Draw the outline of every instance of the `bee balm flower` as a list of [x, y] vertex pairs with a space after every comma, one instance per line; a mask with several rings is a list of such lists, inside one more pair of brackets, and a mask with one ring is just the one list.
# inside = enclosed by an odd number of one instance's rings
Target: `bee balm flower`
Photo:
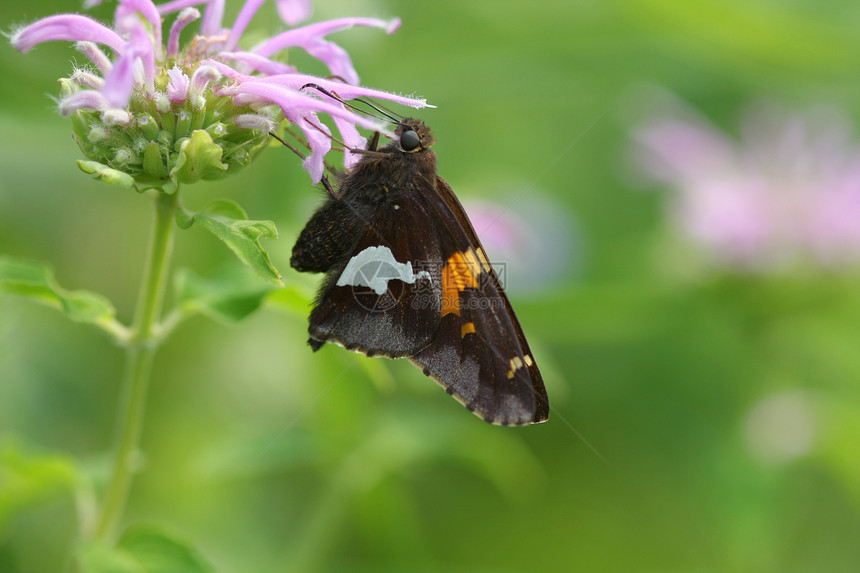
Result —
[[[241, 36], [264, 0], [247, 0], [231, 29], [222, 27], [224, 0], [177, 0], [156, 6], [151, 0], [119, 0], [112, 28], [80, 14], [60, 14], [39, 20], [12, 33], [11, 44], [22, 53], [43, 42], [57, 40], [72, 41], [92, 65], [74, 70], [70, 78], [61, 80], [60, 114], [72, 117], [75, 138], [89, 161], [79, 163], [85, 171], [98, 174], [109, 181], [145, 188], [175, 189], [176, 184], [221, 178], [247, 165], [267, 145], [268, 133], [286, 119], [303, 131], [312, 150], [304, 165], [315, 183], [322, 177], [323, 156], [332, 148], [328, 127], [321, 123], [317, 114], [329, 114], [348, 144], [361, 143], [355, 127], [386, 131], [380, 123], [354, 113], [339, 102], [304, 87], [308, 83], [328, 86], [343, 99], [370, 96], [417, 108], [426, 106], [426, 101], [358, 87], [358, 76], [346, 51], [325, 38], [329, 34], [355, 26], [378, 27], [392, 34], [400, 22], [360, 18], [347, 18], [290, 29], [246, 51], [238, 48]], [[301, 48], [328, 66], [345, 83], [301, 74], [272, 57], [291, 47]], [[311, 13], [308, 0], [277, 0], [279, 14], [287, 25], [295, 25]], [[179, 42], [180, 32], [193, 21], [200, 20], [199, 34], [182, 47]], [[165, 35], [162, 28], [163, 17], [175, 14]], [[202, 14], [195, 6], [204, 6]]]
[[644, 124], [634, 134], [642, 166], [651, 177], [675, 189], [674, 215], [679, 228], [723, 265], [743, 271], [768, 272], [793, 263], [813, 263], [827, 267], [858, 264], [860, 256], [860, 149], [850, 141], [850, 123], [835, 114], [818, 111], [792, 116], [763, 107], [752, 109], [742, 127], [742, 138], [736, 142], [690, 111], [676, 104], [671, 111]]

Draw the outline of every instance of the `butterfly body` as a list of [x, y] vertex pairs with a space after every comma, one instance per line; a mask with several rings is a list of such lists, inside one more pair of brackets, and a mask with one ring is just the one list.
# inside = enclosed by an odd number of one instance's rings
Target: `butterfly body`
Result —
[[434, 141], [429, 129], [420, 121], [406, 118], [396, 130], [399, 140], [363, 156], [341, 183], [337, 197], [330, 197], [314, 214], [294, 245], [291, 264], [298, 271], [327, 273], [309, 321], [310, 346], [316, 351], [328, 341], [371, 356], [407, 357], [468, 408], [488, 422], [503, 425], [518, 425], [545, 421], [548, 416], [548, 402], [540, 373], [510, 304], [463, 209], [449, 185], [437, 175], [435, 153], [428, 149]]

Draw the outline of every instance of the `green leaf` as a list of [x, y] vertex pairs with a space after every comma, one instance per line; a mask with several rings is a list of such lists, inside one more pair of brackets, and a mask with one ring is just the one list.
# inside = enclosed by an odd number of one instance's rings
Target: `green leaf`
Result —
[[5, 524], [17, 511], [60, 495], [72, 495], [79, 478], [77, 467], [71, 459], [58, 454], [38, 452], [30, 448], [25, 447], [14, 437], [4, 437], [0, 442], [0, 532], [4, 529]]
[[177, 534], [155, 525], [139, 524], [130, 527], [125, 531], [115, 547], [99, 542], [88, 542], [79, 549], [79, 562], [82, 573], [214, 573], [215, 569], [188, 541]]
[[216, 571], [191, 544], [188, 540], [184, 539], [178, 534], [166, 530], [158, 526], [147, 524], [140, 524], [129, 527], [119, 540], [119, 546], [135, 557], [143, 566], [146, 573], [208, 573]]
[[234, 266], [210, 278], [203, 278], [187, 269], [178, 270], [176, 282], [179, 301], [184, 310], [191, 312], [200, 312], [216, 319], [228, 322], [239, 322], [258, 309], [267, 295], [275, 289], [271, 286], [260, 283], [259, 279], [242, 268]]
[[221, 161], [223, 149], [213, 141], [209, 133], [204, 130], [194, 130], [190, 137], [181, 142], [176, 163], [170, 173], [171, 178], [178, 183], [194, 183], [202, 179], [210, 180], [225, 177], [228, 166]]
[[179, 208], [176, 218], [177, 224], [185, 230], [195, 224], [209, 231], [227, 245], [242, 262], [272, 284], [283, 286], [282, 276], [272, 264], [268, 254], [259, 242], [261, 237], [272, 239], [277, 238], [277, 229], [272, 221], [256, 220], [248, 220], [244, 210], [237, 204], [228, 200], [219, 200], [211, 203], [198, 213], [191, 213]]
[[115, 308], [104, 296], [87, 291], [66, 291], [57, 284], [50, 268], [41, 263], [19, 260], [8, 257], [0, 257], [0, 290], [24, 296], [64, 311], [68, 317], [77, 322], [91, 323], [103, 320], [109, 320], [115, 316]]
[[77, 165], [84, 173], [95, 175], [96, 178], [108, 184], [118, 186], [125, 188], [132, 188], [135, 182], [133, 176], [114, 169], [95, 161], [78, 160]]

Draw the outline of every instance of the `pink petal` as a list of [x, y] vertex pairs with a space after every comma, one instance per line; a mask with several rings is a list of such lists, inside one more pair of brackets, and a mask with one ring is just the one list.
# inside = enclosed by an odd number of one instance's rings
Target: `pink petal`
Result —
[[123, 54], [126, 48], [126, 42], [112, 30], [100, 23], [88, 17], [75, 14], [62, 14], [44, 18], [33, 23], [16, 32], [11, 39], [12, 45], [18, 50], [25, 53], [34, 46], [43, 42], [57, 40], [76, 41], [89, 41], [106, 45], [113, 49], [118, 54]]
[[254, 101], [264, 101], [279, 105], [289, 120], [297, 123], [301, 116], [314, 112], [326, 113], [333, 117], [339, 117], [365, 128], [386, 133], [390, 133], [383, 125], [345, 110], [340, 104], [323, 101], [293, 90], [261, 81], [247, 81], [237, 86], [234, 101], [237, 105], [246, 105]]
[[167, 86], [167, 95], [171, 101], [177, 103], [187, 100], [190, 81], [189, 77], [183, 72], [181, 68], [174, 66], [172, 69], [168, 70], [169, 82]]
[[234, 80], [241, 81], [253, 79], [251, 77], [241, 73], [233, 68], [223, 63], [213, 59], [207, 59], [204, 63], [212, 66], [218, 70], [222, 75]]
[[207, 64], [202, 64], [196, 68], [191, 78], [190, 89], [191, 96], [197, 96], [202, 94], [210, 82], [214, 82], [221, 78], [221, 72], [215, 67]]
[[144, 73], [142, 78], [150, 93], [155, 90], [153, 86], [154, 66], [154, 57], [148, 37], [140, 24], [132, 30], [132, 39], [125, 54], [116, 61], [111, 71], [105, 78], [105, 85], [102, 91], [110, 106], [116, 108], [123, 108], [127, 106], [130, 100], [131, 94], [136, 84], [135, 73], [138, 65], [138, 61], [142, 62]]
[[105, 78], [105, 84], [102, 90], [103, 95], [109, 103], [111, 107], [127, 107], [135, 84], [134, 75], [134, 68], [136, 64], [137, 55], [134, 49], [130, 49], [125, 55], [116, 61], [111, 71]]
[[265, 56], [269, 56], [285, 48], [295, 46], [302, 46], [333, 33], [349, 29], [355, 26], [360, 26], [382, 28], [391, 33], [396, 30], [399, 23], [399, 19], [388, 21], [370, 18], [343, 18], [313, 24], [284, 32], [258, 45], [253, 51]]
[[142, 25], [138, 24], [132, 28], [130, 32], [131, 36], [129, 43], [137, 53], [143, 66], [144, 76], [143, 81], [148, 93], [154, 92], [155, 54], [151, 40]]
[[186, 8], [203, 4], [209, 4], [210, 0], [175, 0], [157, 6], [160, 15], [165, 15], [180, 11]]
[[349, 54], [342, 48], [338, 45], [332, 42], [324, 40], [317, 40], [302, 47], [308, 54], [325, 64], [329, 69], [332, 75], [342, 78], [347, 83], [353, 85], [359, 84], [359, 77], [353, 65]]
[[[303, 163], [303, 167], [308, 171], [314, 184], [318, 183], [321, 179], [325, 168], [324, 161], [324, 157], [331, 149], [331, 143], [330, 130], [323, 124], [321, 124], [315, 114], [311, 113], [306, 117], [301, 117], [295, 123], [302, 131], [306, 137], [311, 149], [311, 155], [306, 158]], [[313, 118], [313, 122], [308, 118]]]
[[126, 53], [116, 61], [111, 71], [106, 77], [103, 93], [111, 107], [118, 108], [123, 108], [127, 106], [136, 83], [135, 78], [135, 72], [138, 60], [142, 63], [143, 73], [143, 82], [149, 93], [154, 92], [154, 56], [151, 43], [142, 25], [138, 22], [131, 30], [131, 38]]
[[386, 28], [386, 33], [390, 35], [397, 31], [401, 27], [401, 22], [400, 18], [394, 18], [390, 20], [388, 25]]
[[200, 34], [208, 36], [215, 35], [221, 31], [223, 24], [224, 4], [224, 0], [210, 0], [207, 5], [202, 22], [201, 21]]
[[59, 113], [63, 116], [67, 116], [79, 109], [92, 109], [97, 110], [107, 108], [107, 102], [100, 92], [92, 90], [83, 90], [69, 96], [60, 101], [59, 106]]
[[248, 0], [241, 10], [232, 27], [227, 41], [224, 47], [225, 51], [232, 51], [238, 44], [239, 40], [253, 17], [264, 0]]
[[394, 31], [399, 24], [399, 20], [389, 21], [367, 18], [345, 18], [313, 24], [284, 32], [258, 45], [252, 51], [263, 56], [268, 57], [288, 47], [300, 47], [314, 57], [326, 64], [334, 74], [343, 77], [348, 83], [358, 84], [358, 77], [347, 53], [341, 48], [333, 43], [323, 39], [328, 34], [348, 29], [354, 26], [364, 26], [382, 28], [390, 32]]
[[115, 29], [124, 35], [131, 35], [136, 28], [144, 29], [139, 17], [140, 15], [149, 23], [153, 36], [152, 41], [146, 34], [148, 50], [160, 59], [162, 55], [162, 26], [160, 15], [152, 0], [119, 0], [119, 4], [115, 12]]
[[[356, 148], [365, 149], [367, 144], [367, 139], [360, 134], [353, 123], [344, 120], [337, 116], [333, 116], [333, 120], [337, 128], [346, 147], [354, 149]], [[344, 167], [348, 169], [360, 160], [361, 155], [352, 153], [348, 150], [344, 150]]]
[[139, 12], [153, 27], [160, 27], [161, 21], [160, 15], [157, 6], [150, 0], [119, 0], [115, 18], [121, 18]]
[[282, 20], [289, 26], [294, 26], [309, 19], [313, 11], [312, 2], [309, 0], [276, 0], [278, 12]]
[[179, 39], [181, 31], [191, 22], [200, 18], [200, 13], [196, 8], [188, 7], [181, 11], [171, 26], [168, 42], [167, 53], [168, 57], [175, 57], [179, 51]]
[[[388, 100], [403, 105], [418, 109], [429, 107], [435, 107], [427, 104], [425, 99], [419, 99], [402, 96], [379, 90], [357, 86], [304, 74], [286, 74], [265, 78], [266, 82], [284, 86], [297, 90], [308, 84], [315, 84], [331, 92], [335, 93], [344, 100], [349, 100], [361, 97], [368, 97]], [[313, 88], [309, 87], [305, 89], [309, 93], [314, 93]], [[329, 97], [321, 94], [320, 97]]]
[[76, 48], [86, 56], [99, 70], [103, 76], [109, 73], [113, 65], [111, 61], [97, 45], [92, 42], [84, 41], [76, 43]]
[[158, 6], [158, 10], [160, 14], [164, 15], [176, 12], [195, 6], [206, 4], [206, 8], [203, 15], [200, 30], [201, 35], [208, 36], [214, 35], [220, 32], [223, 24], [224, 0], [175, 0]]
[[286, 64], [270, 60], [262, 56], [249, 52], [240, 51], [236, 52], [220, 52], [217, 57], [236, 61], [241, 63], [255, 71], [261, 72], [267, 75], [286, 74], [290, 74], [295, 72], [295, 68]]

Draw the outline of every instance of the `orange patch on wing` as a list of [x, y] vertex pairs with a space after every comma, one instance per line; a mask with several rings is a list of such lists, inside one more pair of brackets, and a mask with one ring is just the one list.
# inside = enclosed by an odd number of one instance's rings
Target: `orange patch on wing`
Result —
[[467, 322], [462, 325], [461, 330], [461, 338], [466, 336], [466, 334], [472, 333], [476, 333], [476, 328], [474, 322]]
[[442, 316], [451, 313], [460, 314], [460, 306], [459, 293], [466, 288], [478, 288], [478, 277], [482, 269], [473, 250], [469, 249], [466, 253], [458, 252], [454, 253], [447, 261], [442, 271], [442, 289], [443, 293], [442, 308]]
[[469, 267], [469, 269], [474, 276], [480, 275], [483, 269], [481, 264], [478, 259], [474, 250], [470, 249], [464, 253], [464, 258]]

